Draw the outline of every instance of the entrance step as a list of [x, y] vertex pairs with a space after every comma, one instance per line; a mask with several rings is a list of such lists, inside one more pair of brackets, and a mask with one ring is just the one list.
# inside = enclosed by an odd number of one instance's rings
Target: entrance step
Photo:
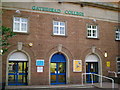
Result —
[[9, 89], [13, 90], [18, 89], [32, 89], [30, 90], [35, 89], [44, 90], [49, 89], [47, 90], [52, 89], [68, 89], [72, 88], [70, 89], [74, 88], [78, 89], [76, 88], [93, 88], [95, 87], [90, 85], [84, 86], [80, 84], [78, 85], [79, 84], [72, 85], [74, 84], [70, 84], [68, 85], [41, 85], [37, 86], [39, 85], [25, 86], [6, 86], [5, 89]]

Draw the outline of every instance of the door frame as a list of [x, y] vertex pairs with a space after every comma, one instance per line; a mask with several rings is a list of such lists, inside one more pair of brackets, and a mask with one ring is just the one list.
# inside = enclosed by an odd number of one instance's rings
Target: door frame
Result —
[[6, 84], [8, 87], [8, 69], [9, 59], [12, 54], [16, 52], [21, 52], [25, 54], [27, 56], [28, 60], [28, 76], [27, 74], [28, 78], [28, 82], [27, 80], [29, 86], [31, 82], [31, 59], [29, 55], [26, 51], [22, 50], [17, 51], [19, 50], [14, 50], [8, 54], [6, 64]]
[[55, 51], [57, 52], [52, 53], [49, 59], [49, 85], [51, 85], [51, 76], [50, 65], [52, 56], [57, 53], [62, 53], [66, 58], [66, 83], [67, 85], [70, 81], [69, 79], [70, 77], [70, 76], [69, 72], [70, 74], [69, 67], [69, 59], [67, 55], [63, 52], [61, 51], [62, 52]]
[[[84, 72], [86, 73], [86, 57], [87, 57], [92, 54], [96, 55], [99, 59], [98, 62], [98, 74], [101, 75], [102, 75], [102, 60], [100, 56], [96, 53], [88, 53], [85, 58], [84, 65], [84, 70], [85, 68]], [[98, 83], [99, 83], [101, 79], [100, 80], [100, 76], [98, 79]], [[86, 80], [86, 79], [85, 78], [85, 80]]]

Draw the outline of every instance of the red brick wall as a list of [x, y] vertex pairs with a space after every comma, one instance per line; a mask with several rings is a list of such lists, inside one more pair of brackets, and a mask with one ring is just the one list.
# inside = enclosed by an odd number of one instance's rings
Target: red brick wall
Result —
[[[30, 55], [31, 61], [31, 81], [30, 81], [32, 85], [36, 85], [49, 84], [49, 59], [52, 53], [53, 53], [58, 50], [57, 49], [58, 44], [62, 44], [64, 46], [63, 47], [62, 51], [65, 52], [69, 59], [70, 83], [81, 83], [81, 73], [84, 72], [84, 64], [86, 55], [87, 55], [91, 52], [91, 48], [94, 44], [96, 47], [96, 53], [101, 57], [102, 65], [102, 71], [103, 75], [108, 75], [107, 71], [106, 62], [106, 61], [110, 61], [111, 62], [111, 66], [110, 70], [116, 71], [116, 57], [118, 54], [118, 41], [115, 41], [115, 28], [118, 24], [116, 23], [103, 21], [99, 21], [93, 22], [93, 20], [84, 19], [76, 17], [72, 17], [55, 15], [45, 14], [39, 13], [25, 12], [21, 11], [21, 16], [24, 17], [28, 17], [29, 21], [29, 34], [23, 34], [17, 33], [17, 35], [11, 39], [10, 38], [10, 42], [12, 45], [10, 48], [8, 53], [5, 53], [7, 54], [3, 56], [3, 80], [7, 79], [6, 78], [6, 67], [7, 55], [12, 51], [16, 49], [17, 42], [23, 42], [23, 50], [25, 50]], [[66, 21], [67, 31], [67, 36], [54, 36], [52, 35], [53, 27], [53, 20], [55, 20]], [[88, 24], [89, 23], [93, 23], [98, 24], [99, 30], [99, 38], [97, 39], [87, 39], [86, 36], [86, 24]], [[3, 12], [4, 12], [2, 17], [3, 21], [3, 25], [12, 28], [13, 21], [13, 15], [19, 15], [14, 12], [16, 11], [8, 10], [3, 10]], [[80, 73], [77, 73], [73, 72], [73, 68], [72, 70], [73, 65], [72, 63], [74, 59], [78, 59], [82, 60], [83, 64], [83, 71]], [[44, 59], [45, 61], [44, 72], [42, 73], [37, 73], [36, 70], [36, 64], [35, 66], [36, 59]], [[104, 56], [104, 52], [107, 51], [108, 55], [107, 59]], [[32, 41], [33, 45], [34, 46], [30, 47], [29, 48], [28, 44]]]

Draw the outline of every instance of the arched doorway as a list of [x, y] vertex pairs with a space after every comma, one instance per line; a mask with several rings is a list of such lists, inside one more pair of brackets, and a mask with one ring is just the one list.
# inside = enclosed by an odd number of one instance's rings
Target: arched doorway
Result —
[[8, 59], [8, 85], [27, 85], [28, 83], [28, 59], [27, 55], [22, 52], [15, 52], [13, 53], [12, 53]]
[[[98, 56], [94, 54], [91, 54], [87, 56], [85, 60], [86, 64], [86, 73], [90, 73], [99, 74], [100, 70], [99, 72], [100, 68], [99, 69], [100, 64], [99, 66], [100, 60]], [[92, 81], [91, 75], [87, 75], [86, 78], [87, 83], [91, 83]], [[98, 76], [93, 76], [93, 82], [96, 83], [99, 81], [99, 80]]]
[[53, 55], [50, 62], [50, 77], [51, 77], [50, 81], [51, 85], [64, 84], [66, 84], [66, 57], [61, 53], [57, 53]]

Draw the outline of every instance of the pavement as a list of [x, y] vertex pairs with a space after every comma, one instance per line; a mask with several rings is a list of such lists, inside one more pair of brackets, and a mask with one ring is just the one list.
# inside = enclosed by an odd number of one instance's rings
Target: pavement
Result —
[[63, 89], [72, 88], [70, 89], [75, 88], [92, 88], [94, 87], [90, 85], [86, 86], [79, 84], [67, 84], [65, 85], [39, 85], [25, 86], [6, 86], [5, 89], [13, 89], [11, 90], [16, 89]]
[[[94, 83], [94, 85], [88, 84], [83, 84], [85, 85], [79, 84], [73, 84], [59, 85], [39, 85], [25, 86], [6, 86], [5, 89], [2, 90], [105, 90], [103, 89], [108, 90], [113, 90], [112, 88], [112, 84], [107, 82], [104, 82], [102, 87], [100, 87], [100, 83]], [[120, 84], [116, 84], [115, 82], [115, 89], [114, 90], [120, 90]]]
[[[100, 83], [95, 83], [94, 86], [102, 88], [107, 88], [112, 88], [112, 83], [107, 82], [103, 82], [102, 85], [102, 87], [101, 87]], [[114, 83], [114, 88], [119, 88], [119, 90], [120, 90], [120, 84]]]

